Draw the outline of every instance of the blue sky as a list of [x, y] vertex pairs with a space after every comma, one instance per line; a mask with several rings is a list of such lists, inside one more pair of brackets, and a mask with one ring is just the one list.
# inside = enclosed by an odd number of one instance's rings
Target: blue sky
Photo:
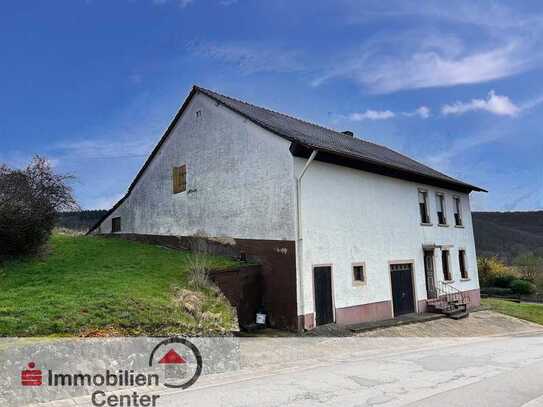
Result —
[[23, 167], [35, 153], [48, 157], [59, 172], [75, 174], [75, 193], [83, 208], [109, 208], [124, 192], [194, 84], [340, 130], [352, 130], [356, 136], [388, 146], [458, 178], [488, 189], [489, 194], [473, 193], [473, 208], [480, 210], [516, 210], [543, 209], [543, 79], [543, 4], [539, 2], [456, 2], [448, 9], [445, 2], [366, 1], [148, 0], [59, 0], [24, 2], [3, 2], [0, 23], [2, 27], [0, 77], [0, 162]]

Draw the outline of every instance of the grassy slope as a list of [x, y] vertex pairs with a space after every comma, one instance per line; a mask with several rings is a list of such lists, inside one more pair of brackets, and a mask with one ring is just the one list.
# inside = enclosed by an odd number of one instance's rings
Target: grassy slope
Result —
[[543, 325], [543, 304], [535, 304], [517, 303], [505, 300], [489, 298], [487, 299], [482, 299], [482, 305], [490, 307], [493, 310], [508, 315]]
[[[91, 237], [55, 235], [51, 241], [50, 253], [42, 259], [11, 262], [0, 266], [0, 336], [61, 335], [84, 334], [93, 331], [109, 331], [119, 335], [166, 335], [176, 333], [202, 332], [193, 317], [173, 301], [175, 287], [187, 287], [187, 261], [191, 254], [120, 240]], [[226, 300], [211, 289], [206, 289], [203, 310], [216, 316], [215, 321], [205, 329], [217, 332], [231, 327], [234, 319], [232, 310]], [[234, 266], [235, 262], [226, 258], [212, 257], [213, 267], [222, 268]]]

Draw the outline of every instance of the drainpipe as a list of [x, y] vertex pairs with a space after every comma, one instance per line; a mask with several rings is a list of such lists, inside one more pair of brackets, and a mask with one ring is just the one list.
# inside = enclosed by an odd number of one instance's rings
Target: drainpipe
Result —
[[[318, 151], [317, 150], [313, 150], [300, 173], [296, 178], [296, 204], [297, 208], [296, 215], [297, 237], [296, 246], [297, 274], [298, 288], [300, 303], [300, 308], [302, 316], [305, 316], [304, 308], [303, 277], [303, 257], [302, 253], [303, 249], [302, 224], [302, 207], [301, 203], [302, 193], [302, 179], [309, 166], [316, 156]], [[303, 331], [304, 327], [298, 327], [299, 331]]]

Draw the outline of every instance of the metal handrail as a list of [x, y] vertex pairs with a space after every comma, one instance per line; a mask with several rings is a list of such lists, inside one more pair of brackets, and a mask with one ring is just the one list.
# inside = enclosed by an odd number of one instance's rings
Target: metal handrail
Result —
[[467, 307], [470, 302], [470, 297], [449, 283], [446, 283], [441, 280], [436, 288], [436, 298], [428, 301], [435, 304], [439, 303], [443, 309], [450, 309], [455, 307], [458, 305], [465, 305], [467, 309]]

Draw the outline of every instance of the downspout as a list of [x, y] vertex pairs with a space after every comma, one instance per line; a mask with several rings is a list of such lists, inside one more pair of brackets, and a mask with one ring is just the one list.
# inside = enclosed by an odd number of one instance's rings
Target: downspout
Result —
[[[296, 216], [297, 236], [296, 247], [297, 275], [299, 297], [300, 303], [300, 308], [302, 319], [305, 317], [304, 306], [303, 277], [303, 247], [302, 224], [302, 207], [301, 203], [302, 193], [302, 179], [309, 166], [316, 156], [318, 151], [317, 150], [313, 150], [300, 173], [296, 178], [296, 205], [297, 207]], [[305, 323], [301, 327], [297, 327], [299, 331], [303, 331]]]

